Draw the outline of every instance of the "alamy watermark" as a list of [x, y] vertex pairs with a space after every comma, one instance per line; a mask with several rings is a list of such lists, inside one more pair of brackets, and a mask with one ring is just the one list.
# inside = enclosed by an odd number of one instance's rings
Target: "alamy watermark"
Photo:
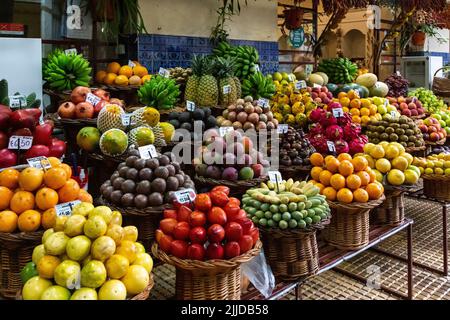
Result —
[[77, 30], [81, 29], [81, 10], [79, 6], [77, 5], [69, 5], [67, 8], [66, 12], [68, 16], [67, 15], [66, 25], [69, 30], [73, 30], [77, 29]]
[[381, 270], [379, 266], [375, 265], [371, 265], [366, 268], [366, 273], [369, 275], [366, 282], [366, 286], [372, 289], [380, 290], [381, 286]]
[[369, 5], [367, 8], [366, 14], [367, 18], [367, 25], [368, 29], [372, 30], [377, 29], [378, 31], [381, 27], [381, 9], [379, 6], [375, 5]]

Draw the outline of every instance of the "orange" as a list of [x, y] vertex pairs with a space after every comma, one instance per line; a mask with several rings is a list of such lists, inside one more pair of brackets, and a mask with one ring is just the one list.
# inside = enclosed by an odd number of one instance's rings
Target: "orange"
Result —
[[54, 190], [50, 188], [45, 187], [38, 190], [35, 196], [35, 201], [38, 208], [42, 210], [46, 210], [54, 207], [54, 206], [58, 204], [58, 193]]
[[43, 212], [41, 219], [41, 223], [44, 229], [49, 229], [54, 227], [56, 222], [56, 210], [53, 208], [51, 208]]
[[334, 174], [331, 178], [330, 180], [330, 184], [334, 189], [339, 190], [345, 187], [346, 185], [346, 181], [344, 177], [340, 174]]
[[13, 196], [11, 199], [10, 204], [10, 209], [19, 215], [23, 212], [27, 210], [33, 209], [35, 204], [35, 199], [33, 193], [26, 191], [17, 191]]
[[352, 122], [360, 124], [361, 122], [361, 118], [357, 115], [353, 115], [352, 118]]
[[134, 75], [136, 75], [140, 77], [141, 78], [148, 74], [148, 69], [143, 66], [139, 65], [134, 67], [133, 66], [132, 72], [133, 70]]
[[3, 186], [0, 186], [0, 210], [3, 210], [8, 208], [10, 203], [10, 201], [14, 193], [8, 188]]
[[127, 86], [129, 83], [128, 78], [124, 75], [120, 75], [116, 77], [114, 81], [114, 84], [121, 86]]
[[360, 98], [359, 94], [360, 93], [354, 90], [349, 90], [351, 91], [348, 91], [347, 95], [351, 100], [358, 99]]
[[8, 168], [0, 172], [0, 186], [3, 186], [8, 188], [12, 190], [16, 189], [18, 187], [19, 171], [16, 170], [11, 168]]
[[352, 161], [352, 156], [350, 154], [346, 153], [342, 153], [338, 155], [337, 159], [341, 162], [345, 160]]
[[352, 162], [348, 160], [343, 160], [339, 165], [339, 173], [345, 177], [349, 176], [350, 175], [354, 172], [354, 168]]
[[383, 192], [382, 185], [378, 183], [371, 183], [367, 185], [366, 190], [369, 196], [369, 199], [373, 200], [377, 200], [378, 199], [382, 196]]
[[72, 170], [70, 166], [68, 164], [62, 163], [61, 165], [60, 163], [60, 168], [65, 169], [63, 170], [67, 173], [66, 174], [67, 179], [70, 179], [72, 176]]
[[368, 162], [366, 158], [362, 156], [356, 156], [352, 161], [352, 162], [355, 172], [362, 171], [366, 170], [366, 169], [368, 166]]
[[347, 97], [347, 93], [343, 92], [340, 92], [338, 95], [338, 99], [344, 98]]
[[361, 107], [361, 100], [359, 99], [353, 99], [350, 103], [350, 107], [353, 108], [355, 108], [360, 109]]
[[26, 191], [34, 191], [38, 189], [42, 184], [43, 182], [43, 178], [44, 174], [43, 170], [32, 167], [29, 167], [20, 172], [19, 177], [19, 187]]
[[58, 158], [54, 157], [48, 157], [48, 161], [49, 161], [53, 169], [54, 168], [59, 167], [61, 165], [61, 161]]
[[322, 192], [322, 193], [326, 198], [327, 200], [331, 201], [335, 201], [337, 193], [335, 189], [331, 187], [326, 187]]
[[320, 173], [324, 170], [320, 167], [313, 167], [311, 171], [311, 176], [315, 181], [319, 181]]
[[129, 66], [127, 65], [125, 65], [121, 67], [118, 73], [118, 75], [122, 75], [126, 77], [126, 78], [130, 78], [133, 74], [133, 69]]
[[352, 116], [359, 116], [360, 114], [360, 110], [355, 108], [352, 108], [351, 110], [350, 108], [350, 112]]
[[351, 203], [353, 200], [353, 195], [352, 191], [347, 188], [343, 188], [337, 192], [337, 197], [336, 197], [339, 202], [347, 203]]
[[0, 212], [0, 232], [5, 232], [10, 233], [15, 231], [17, 227], [17, 222], [18, 218], [17, 214], [12, 211], [7, 210], [5, 211]]
[[41, 221], [41, 215], [38, 211], [34, 210], [27, 210], [18, 216], [18, 227], [20, 231], [27, 232], [33, 232], [39, 229]]
[[369, 169], [365, 171], [369, 174], [370, 177], [370, 181], [368, 182], [372, 183], [375, 182], [377, 177], [376, 172], [370, 169], [369, 171]]
[[348, 107], [350, 104], [350, 99], [347, 97], [342, 97], [344, 98], [340, 98], [339, 101], [339, 102], [342, 106], [343, 107]]
[[49, 187], [56, 190], [57, 189], [61, 188], [66, 182], [68, 180], [66, 172], [63, 168], [56, 167], [48, 170], [44, 173], [44, 184]]
[[366, 117], [370, 116], [370, 109], [366, 108], [362, 108], [360, 111], [361, 116], [366, 116]]
[[101, 70], [96, 73], [95, 79], [97, 83], [102, 84], [107, 74], [107, 72], [103, 70]]
[[361, 180], [358, 175], [354, 174], [350, 174], [346, 179], [346, 184], [349, 189], [354, 190], [355, 190], [361, 187]]
[[147, 81], [151, 80], [151, 75], [146, 75], [141, 78], [141, 83], [143, 84]]
[[369, 198], [368, 192], [366, 190], [359, 188], [353, 192], [353, 197], [356, 202], [360, 202], [363, 203], [368, 202]]
[[361, 171], [356, 173], [356, 174], [361, 180], [361, 186], [366, 186], [371, 182], [370, 180], [371, 178], [369, 173], [365, 171]]
[[121, 67], [119, 63], [115, 62], [112, 62], [108, 64], [106, 72], [111, 73], [118, 74]]
[[77, 199], [83, 202], [93, 203], [93, 199], [91, 195], [85, 190], [84, 189], [80, 189], [79, 195]]
[[324, 159], [322, 155], [321, 154], [316, 152], [317, 153], [313, 153], [310, 157], [310, 161], [313, 166], [315, 166], [322, 167], [324, 163]]
[[321, 183], [316, 183], [315, 186], [319, 188], [320, 192], [319, 190], [319, 193], [322, 193], [325, 188], [325, 186]]
[[330, 157], [332, 158], [328, 158], [328, 162], [327, 160], [325, 161], [326, 167], [326, 169], [333, 173], [336, 173], [338, 170], [340, 163], [335, 157]]
[[117, 76], [117, 74], [113, 73], [108, 73], [104, 78], [103, 80], [104, 84], [110, 85], [114, 84], [114, 82]]
[[37, 270], [39, 274], [40, 277], [48, 279], [53, 279], [54, 275], [54, 272], [56, 268], [61, 262], [61, 260], [57, 257], [50, 255], [44, 255], [39, 261], [37, 265]]
[[79, 195], [80, 188], [77, 182], [73, 179], [69, 179], [65, 184], [63, 187], [58, 190], [59, 201], [62, 203], [73, 201], [77, 199]]
[[330, 180], [333, 174], [329, 171], [328, 170], [324, 170], [320, 173], [319, 177], [320, 183], [324, 185], [325, 186], [329, 186], [330, 184]]

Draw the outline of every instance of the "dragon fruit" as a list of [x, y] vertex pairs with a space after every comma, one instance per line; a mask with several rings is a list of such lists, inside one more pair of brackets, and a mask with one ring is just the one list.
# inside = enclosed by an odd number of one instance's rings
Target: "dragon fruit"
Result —
[[316, 123], [320, 121], [325, 115], [326, 112], [322, 109], [321, 108], [317, 108], [313, 110], [312, 110], [309, 116], [309, 117], [311, 121]]
[[350, 123], [346, 125], [343, 130], [345, 138], [348, 140], [351, 140], [357, 138], [361, 133], [361, 128], [358, 124], [352, 123]]
[[350, 113], [344, 113], [342, 117], [340, 117], [337, 119], [337, 123], [342, 127], [343, 127], [351, 123], [352, 123], [352, 117]]
[[340, 126], [336, 125], [331, 125], [326, 129], [325, 134], [327, 138], [328, 139], [334, 141], [339, 140], [343, 138], [344, 131], [343, 130]]
[[364, 145], [368, 143], [369, 141], [368, 136], [364, 135], [361, 135], [360, 137], [362, 141], [364, 144]]
[[348, 153], [349, 151], [349, 147], [348, 143], [344, 140], [340, 139], [342, 140], [335, 141], [335, 145], [336, 153], [339, 154], [344, 153]]
[[310, 135], [309, 140], [311, 144], [316, 150], [318, 152], [324, 154], [328, 153], [328, 149], [327, 140], [325, 136], [321, 134], [316, 134], [318, 135]]
[[326, 112], [326, 113], [319, 121], [319, 122], [322, 126], [326, 128], [329, 126], [337, 124], [337, 120], [333, 115], [331, 112]]
[[342, 108], [342, 105], [340, 103], [336, 102], [332, 102], [328, 104], [328, 110], [330, 110]]
[[353, 155], [357, 153], [363, 153], [364, 151], [364, 147], [365, 143], [362, 138], [363, 137], [358, 137], [354, 139], [348, 144], [350, 154]]
[[314, 136], [318, 134], [323, 134], [324, 130], [322, 126], [318, 123], [315, 123], [311, 125], [309, 131], [310, 136]]

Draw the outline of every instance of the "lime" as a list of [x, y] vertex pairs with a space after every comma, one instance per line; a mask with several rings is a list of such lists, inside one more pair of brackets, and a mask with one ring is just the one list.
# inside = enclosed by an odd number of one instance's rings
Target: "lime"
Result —
[[317, 215], [313, 216], [312, 219], [313, 223], [318, 223], [322, 220], [321, 216]]
[[296, 228], [298, 225], [297, 221], [295, 219], [291, 219], [289, 222], [289, 227], [292, 228]]
[[293, 202], [291, 202], [290, 204], [289, 202], [288, 208], [290, 212], [292, 212], [296, 211], [298, 206], [297, 207], [297, 203]]
[[267, 219], [271, 219], [273, 215], [270, 211], [268, 211], [264, 213], [264, 217]]
[[306, 222], [303, 220], [299, 220], [298, 223], [298, 227], [304, 229], [302, 228], [306, 228]]
[[266, 203], [263, 203], [262, 205], [261, 203], [260, 210], [264, 211], [268, 211], [270, 207], [270, 204]]
[[269, 210], [273, 213], [278, 213], [279, 211], [279, 207], [276, 205], [270, 205], [270, 206]]
[[267, 221], [267, 226], [270, 227], [274, 227], [276, 223], [275, 224], [274, 220], [270, 219]]
[[287, 229], [288, 227], [288, 222], [283, 220], [282, 219], [279, 223], [279, 227], [282, 229]]
[[279, 222], [281, 219], [281, 214], [279, 213], [277, 213], [273, 215], [272, 218], [275, 222]]
[[263, 218], [259, 220], [259, 224], [262, 226], [266, 226], [267, 224], [267, 219]]
[[292, 211], [292, 218], [298, 221], [299, 221], [303, 218], [302, 214], [298, 211], [294, 211], [293, 213]]
[[259, 220], [259, 218], [255, 216], [254, 215], [251, 219], [255, 225], [256, 224], [257, 224]]
[[288, 206], [285, 204], [280, 204], [278, 209], [279, 209], [280, 212], [283, 213], [288, 211]]
[[312, 219], [309, 217], [307, 217], [304, 219], [307, 225], [313, 224], [312, 223]]
[[255, 212], [255, 216], [259, 219], [264, 217], [264, 212], [260, 210], [259, 210]]
[[286, 221], [289, 221], [291, 218], [291, 214], [288, 212], [284, 212], [282, 215], [282, 219]]

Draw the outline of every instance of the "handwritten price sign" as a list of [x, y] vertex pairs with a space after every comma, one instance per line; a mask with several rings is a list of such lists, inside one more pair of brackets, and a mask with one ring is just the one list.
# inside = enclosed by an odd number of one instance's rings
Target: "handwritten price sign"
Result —
[[80, 200], [76, 200], [74, 201], [68, 202], [56, 205], [55, 208], [57, 216], [70, 216], [72, 213], [73, 207], [77, 204], [82, 202]]
[[33, 137], [29, 136], [20, 136], [12, 135], [9, 140], [8, 149], [21, 150], [27, 150], [31, 148], [33, 140]]

